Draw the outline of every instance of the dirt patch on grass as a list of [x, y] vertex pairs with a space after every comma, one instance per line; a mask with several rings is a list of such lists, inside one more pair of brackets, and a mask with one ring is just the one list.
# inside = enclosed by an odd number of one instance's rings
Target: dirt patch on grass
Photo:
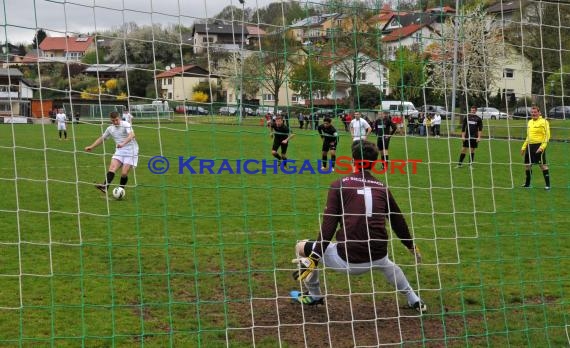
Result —
[[411, 309], [399, 308], [397, 302], [390, 300], [374, 300], [354, 296], [328, 296], [324, 305], [314, 306], [301, 306], [286, 298], [274, 299], [255, 299], [250, 303], [230, 304], [230, 315], [239, 321], [228, 333], [231, 340], [260, 344], [281, 341], [287, 346], [298, 347], [343, 347], [388, 345], [442, 347], [461, 347], [465, 345], [465, 325], [470, 325], [483, 318], [467, 317], [462, 315], [431, 312], [421, 316]]

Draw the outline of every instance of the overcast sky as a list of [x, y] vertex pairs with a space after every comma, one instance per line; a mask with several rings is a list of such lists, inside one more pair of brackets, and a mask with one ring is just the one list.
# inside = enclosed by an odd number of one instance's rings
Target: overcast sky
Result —
[[[195, 19], [212, 17], [219, 13], [224, 7], [231, 5], [238, 7], [243, 6], [236, 0], [0, 0], [0, 21], [1, 25], [0, 42], [8, 41], [13, 44], [20, 43], [31, 43], [37, 29], [42, 28], [51, 36], [63, 36], [67, 33], [90, 33], [118, 27], [124, 23], [135, 22], [139, 25], [149, 25], [153, 23], [168, 24], [180, 24], [190, 27]], [[272, 2], [277, 2], [281, 0], [246, 0], [246, 8], [260, 8], [265, 7]]]

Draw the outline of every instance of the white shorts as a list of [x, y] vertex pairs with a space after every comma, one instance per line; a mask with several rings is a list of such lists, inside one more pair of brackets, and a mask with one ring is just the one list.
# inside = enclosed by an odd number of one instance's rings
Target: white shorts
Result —
[[338, 254], [337, 243], [331, 242], [325, 252], [325, 254], [321, 260], [325, 267], [329, 268], [335, 271], [354, 275], [358, 275], [366, 272], [370, 272], [371, 269], [379, 269], [393, 267], [394, 265], [392, 261], [386, 256], [383, 258], [372, 262], [358, 263], [349, 263], [342, 259]]
[[60, 124], [58, 124], [58, 130], [66, 130], [66, 124], [64, 123]]
[[136, 155], [120, 155], [116, 154], [112, 156], [112, 159], [115, 159], [119, 161], [124, 165], [125, 164], [131, 165], [132, 167], [136, 167], [138, 162], [138, 154]]

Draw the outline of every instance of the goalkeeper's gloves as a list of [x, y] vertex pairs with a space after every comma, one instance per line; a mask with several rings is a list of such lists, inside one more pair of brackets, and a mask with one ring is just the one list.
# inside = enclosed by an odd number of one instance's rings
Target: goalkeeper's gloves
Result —
[[321, 257], [317, 253], [313, 252], [307, 257], [296, 259], [293, 261], [299, 264], [299, 269], [293, 273], [293, 278], [297, 281], [306, 279], [313, 271], [318, 265], [318, 263]]
[[417, 264], [421, 264], [422, 262], [422, 257], [418, 246], [414, 245], [415, 246], [409, 249], [408, 249], [412, 255], [414, 255], [416, 263]]

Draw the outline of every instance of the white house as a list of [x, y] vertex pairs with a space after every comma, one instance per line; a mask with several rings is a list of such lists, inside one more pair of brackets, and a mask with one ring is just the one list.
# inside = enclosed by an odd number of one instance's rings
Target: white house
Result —
[[532, 62], [525, 56], [511, 47], [507, 47], [504, 51], [505, 55], [499, 60], [497, 65], [492, 70], [494, 77], [494, 82], [490, 87], [491, 96], [500, 90], [509, 98], [513, 93], [516, 99], [531, 97], [532, 77]]
[[404, 47], [417, 50], [421, 52], [428, 46], [439, 39], [440, 35], [431, 25], [419, 24], [411, 24], [411, 25], [393, 30], [382, 38], [382, 42], [386, 53], [385, 54], [386, 59], [391, 60], [395, 60], [395, 55], [399, 48]]

